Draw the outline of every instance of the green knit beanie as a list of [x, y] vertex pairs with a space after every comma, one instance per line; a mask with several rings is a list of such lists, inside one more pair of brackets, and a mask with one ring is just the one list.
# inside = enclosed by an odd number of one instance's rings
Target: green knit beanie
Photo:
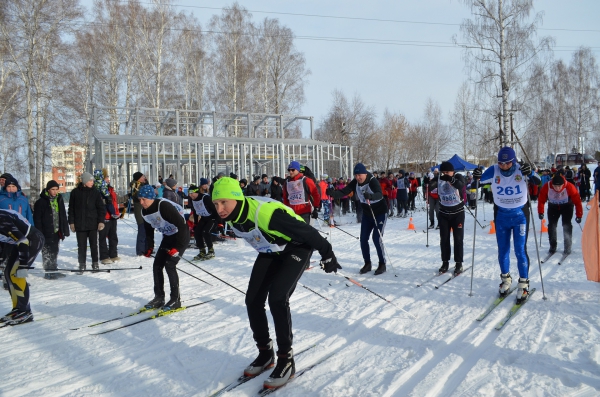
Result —
[[223, 177], [214, 182], [214, 189], [212, 195], [212, 200], [224, 199], [243, 200], [244, 196], [242, 191], [239, 185], [239, 181], [232, 178], [227, 177]]

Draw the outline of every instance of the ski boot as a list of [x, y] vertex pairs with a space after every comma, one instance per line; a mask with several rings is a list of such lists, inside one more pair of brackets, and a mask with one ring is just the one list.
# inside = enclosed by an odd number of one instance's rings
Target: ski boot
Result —
[[205, 259], [206, 258], [206, 254], [204, 248], [201, 248], [199, 254], [194, 257], [193, 260], [196, 261], [200, 261]]
[[371, 263], [372, 262], [366, 262], [364, 266], [360, 269], [359, 273], [362, 274], [364, 274], [371, 271], [372, 270]]
[[45, 272], [44, 279], [51, 280], [57, 279], [56, 278], [54, 273], [46, 273]]
[[381, 262], [380, 262], [377, 269], [376, 270], [374, 274], [377, 275], [379, 275], [385, 272], [386, 272], [386, 264]]
[[181, 302], [179, 297], [175, 298], [171, 298], [162, 308], [163, 311], [166, 311], [180, 308], [181, 306]]
[[252, 377], [256, 376], [260, 374], [266, 370], [274, 366], [274, 356], [273, 343], [271, 339], [266, 346], [260, 346], [257, 344], [259, 351], [259, 355], [249, 366], [245, 368], [244, 372], [244, 376], [248, 376]]
[[12, 317], [11, 320], [7, 321], [7, 324], [12, 326], [13, 325], [23, 324], [24, 323], [31, 322], [34, 320], [33, 315], [30, 311], [22, 311], [18, 310]]
[[280, 353], [278, 352], [277, 356], [278, 358], [276, 367], [267, 380], [264, 381], [264, 388], [270, 389], [274, 389], [279, 388], [283, 386], [294, 376], [295, 372], [295, 364], [293, 356], [293, 349], [291, 349], [285, 353]]
[[458, 276], [459, 275], [463, 272], [463, 267], [461, 262], [457, 262], [455, 265], [454, 272], [454, 277]]
[[113, 261], [111, 259], [107, 258], [103, 259], [102, 258], [101, 263], [104, 265], [109, 265], [113, 263]]
[[428, 229], [434, 229], [435, 227], [435, 226], [432, 222], [428, 227]]
[[502, 281], [499, 287], [499, 293], [501, 297], [503, 297], [507, 296], [508, 292], [509, 291], [512, 284], [512, 278], [509, 273], [505, 273], [507, 274], [501, 274], [501, 279]]
[[0, 318], [0, 322], [7, 322], [11, 320], [12, 320], [13, 316], [19, 312], [19, 309], [15, 308], [14, 307], [11, 311], [2, 317]]
[[517, 304], [520, 304], [527, 300], [527, 299], [529, 295], [529, 280], [525, 278], [519, 278], [519, 281], [517, 291]]
[[212, 247], [208, 249], [208, 251], [205, 256], [203, 260], [207, 260], [211, 259], [215, 257], [215, 253], [214, 248], [212, 248]]
[[79, 272], [77, 272], [77, 274], [81, 275], [84, 273], [82, 272], [86, 270], [86, 265], [85, 263], [81, 264], [80, 262], [79, 267]]
[[109, 259], [113, 262], [116, 262], [121, 260], [120, 257], [116, 256], [112, 258]]
[[163, 296], [156, 296], [143, 307], [147, 310], [157, 309], [163, 307], [165, 302]]
[[93, 272], [95, 272], [99, 271], [100, 267], [99, 269], [99, 263], [97, 262], [93, 262], [92, 264], [92, 268]]
[[440, 275], [447, 272], [449, 267], [449, 262], [444, 260], [442, 266], [441, 266], [438, 271]]

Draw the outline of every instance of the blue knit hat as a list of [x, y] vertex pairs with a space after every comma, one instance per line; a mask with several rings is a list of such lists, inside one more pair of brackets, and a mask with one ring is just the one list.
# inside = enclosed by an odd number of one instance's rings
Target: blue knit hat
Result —
[[367, 170], [363, 163], [357, 163], [354, 168], [353, 174], [367, 174]]
[[200, 186], [207, 185], [209, 184], [208, 179], [204, 178], [201, 178], [200, 181]]
[[295, 161], [292, 161], [287, 168], [288, 169], [294, 169], [300, 172], [301, 167], [299, 162]]
[[147, 185], [143, 185], [138, 192], [138, 198], [153, 199], [157, 198], [156, 197], [155, 191], [153, 186]]
[[508, 147], [503, 147], [498, 153], [498, 161], [501, 162], [507, 162], [511, 161], [514, 163], [516, 159], [516, 155], [513, 149], [512, 148], [507, 146]]

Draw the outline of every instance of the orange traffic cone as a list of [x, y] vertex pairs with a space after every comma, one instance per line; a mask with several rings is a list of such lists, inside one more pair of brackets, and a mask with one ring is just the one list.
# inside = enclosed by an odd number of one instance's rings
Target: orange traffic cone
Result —
[[544, 218], [541, 222], [541, 232], [543, 233], [548, 232], [548, 228], [546, 226], [546, 221]]
[[415, 230], [415, 225], [413, 223], [413, 218], [411, 218], [413, 217], [409, 218], [408, 230]]
[[488, 234], [495, 234], [496, 232], [495, 228], [495, 224], [493, 220], [491, 221], [490, 222], [490, 230]]

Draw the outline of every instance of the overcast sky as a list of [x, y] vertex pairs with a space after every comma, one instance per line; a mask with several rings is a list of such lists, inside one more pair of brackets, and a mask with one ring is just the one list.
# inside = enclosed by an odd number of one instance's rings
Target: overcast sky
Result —
[[[451, 45], [453, 34], [459, 34], [459, 24], [470, 16], [469, 9], [459, 0], [382, 1], [328, 0], [256, 0], [238, 2], [252, 13], [254, 22], [266, 18], [277, 18], [297, 35], [296, 46], [306, 56], [307, 66], [311, 71], [306, 89], [306, 102], [302, 109], [303, 115], [314, 116], [317, 127], [331, 105], [331, 91], [339, 88], [349, 97], [356, 93], [381, 116], [385, 108], [403, 113], [410, 121], [418, 121], [422, 116], [425, 102], [429, 96], [438, 102], [446, 119], [453, 106], [458, 88], [467, 77], [462, 58], [462, 50]], [[591, 47], [597, 58], [600, 53], [600, 27], [597, 19], [600, 14], [600, 0], [540, 0], [533, 2], [537, 12], [542, 10], [545, 14], [539, 35], [555, 37], [555, 57], [569, 61], [575, 49], [580, 46]], [[234, 2], [219, 0], [173, 0], [174, 7], [194, 14], [205, 29], [211, 16], [221, 11], [216, 8], [229, 7]], [[413, 45], [398, 45], [301, 39], [305, 36], [324, 38], [342, 38], [421, 42]], [[81, 4], [90, 9], [93, 0], [83, 0]], [[375, 21], [348, 18], [380, 19]], [[291, 15], [285, 13], [313, 15], [309, 16]], [[314, 15], [339, 17], [345, 18], [318, 17]], [[393, 20], [398, 22], [388, 22], [380, 20]]]

